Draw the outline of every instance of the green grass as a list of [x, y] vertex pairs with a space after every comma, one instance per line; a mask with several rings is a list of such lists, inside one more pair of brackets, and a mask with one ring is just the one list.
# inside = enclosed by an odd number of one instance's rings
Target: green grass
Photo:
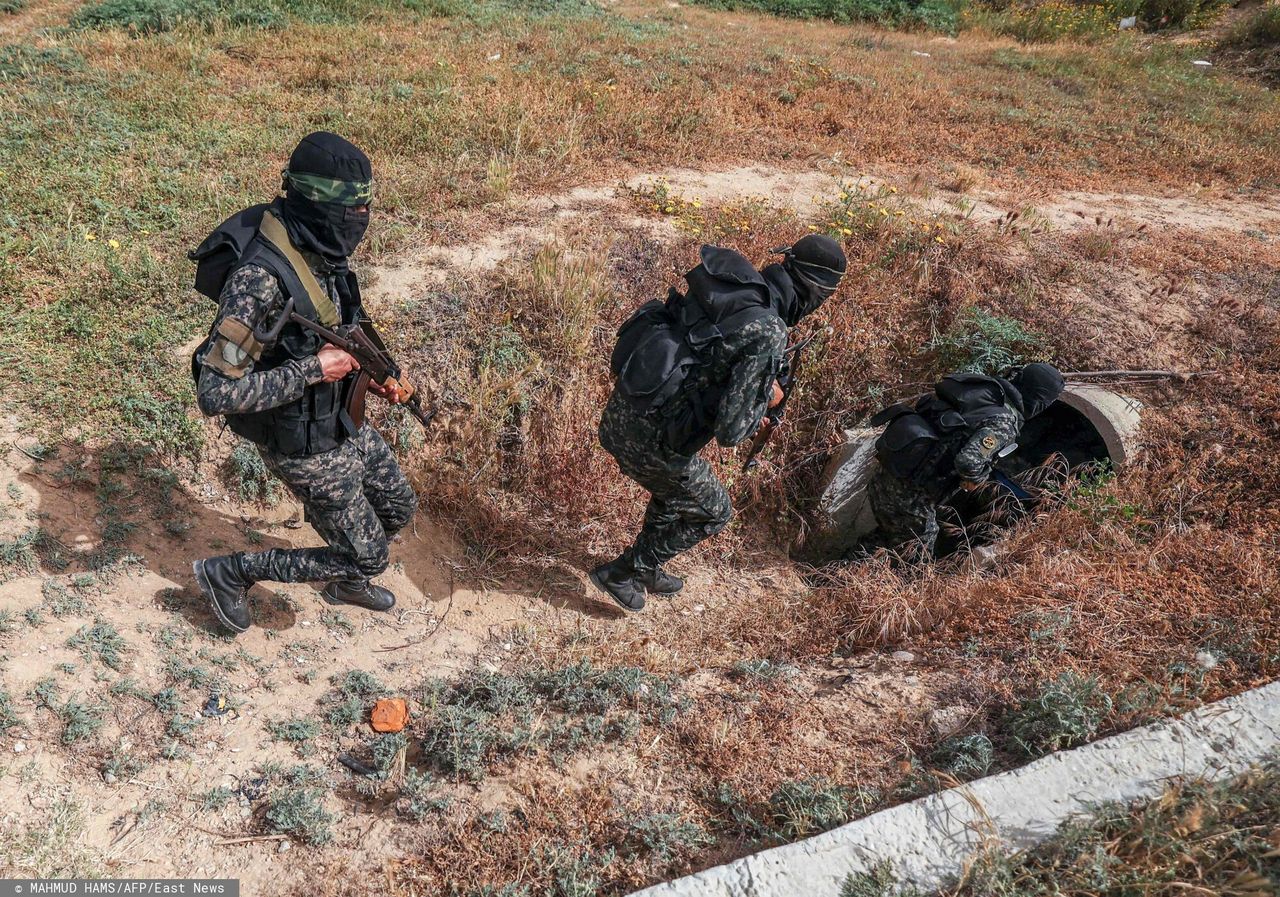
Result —
[[953, 33], [958, 29], [960, 13], [965, 5], [962, 0], [833, 0], [696, 0], [703, 5], [725, 9], [749, 9], [790, 18], [816, 18], [845, 23], [854, 22], [868, 22], [896, 28], [924, 28]]

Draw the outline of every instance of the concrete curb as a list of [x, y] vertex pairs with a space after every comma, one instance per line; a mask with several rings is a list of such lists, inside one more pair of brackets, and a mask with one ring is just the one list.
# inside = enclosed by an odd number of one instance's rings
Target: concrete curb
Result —
[[933, 890], [962, 873], [965, 863], [996, 835], [1010, 847], [1022, 850], [1052, 835], [1062, 822], [1095, 804], [1157, 797], [1172, 777], [1224, 778], [1239, 773], [1280, 749], [1280, 681], [1196, 710], [1177, 720], [1161, 722], [1037, 760], [1019, 769], [996, 775], [872, 815], [813, 838], [769, 850], [700, 873], [640, 891], [633, 897], [837, 897], [847, 875], [871, 871], [878, 863], [889, 861], [900, 883]]

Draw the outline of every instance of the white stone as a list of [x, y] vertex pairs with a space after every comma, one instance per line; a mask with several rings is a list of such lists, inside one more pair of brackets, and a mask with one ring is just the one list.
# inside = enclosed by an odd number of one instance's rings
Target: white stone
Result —
[[926, 721], [932, 732], [937, 738], [948, 738], [955, 735], [964, 730], [973, 716], [972, 708], [961, 705], [951, 706], [933, 709], [927, 714]]
[[901, 885], [932, 892], [960, 874], [996, 837], [1013, 850], [1026, 849], [1048, 838], [1067, 819], [1085, 814], [1097, 803], [1153, 799], [1163, 793], [1172, 779], [1189, 776], [1217, 780], [1237, 775], [1271, 755], [1280, 741], [1280, 681], [1205, 707], [1176, 720], [1163, 721], [1068, 751], [1056, 753], [1017, 769], [886, 810], [810, 839], [759, 853], [700, 873], [636, 892], [637, 897], [837, 897], [848, 875], [866, 873], [887, 862]]
[[288, 840], [284, 840], [279, 843], [277, 849], [277, 853], [285, 853], [291, 849], [291, 844]]
[[914, 653], [907, 651], [896, 651], [892, 653], [891, 658], [895, 661], [904, 663], [908, 663], [912, 662], [916, 659]]
[[19, 741], [14, 743], [13, 748], [13, 753], [22, 753], [26, 751], [26, 747], [25, 742]]

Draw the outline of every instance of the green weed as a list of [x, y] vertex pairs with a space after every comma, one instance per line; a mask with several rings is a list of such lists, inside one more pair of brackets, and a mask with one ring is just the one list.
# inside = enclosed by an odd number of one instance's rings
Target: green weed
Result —
[[1028, 329], [1018, 321], [976, 308], [971, 308], [943, 333], [934, 337], [929, 347], [938, 353], [939, 364], [947, 371], [968, 371], [994, 374], [1007, 367], [1042, 357], [1045, 350], [1044, 338]]
[[9, 693], [0, 687], [0, 734], [4, 733], [8, 730], [18, 725], [20, 721], [16, 708]]
[[1068, 672], [1056, 679], [1042, 684], [1036, 694], [1026, 699], [1004, 717], [1001, 728], [1012, 750], [1026, 757], [1035, 757], [1082, 744], [1094, 737], [1113, 709], [1113, 699], [1101, 687], [1097, 680]]
[[235, 797], [235, 792], [228, 788], [221, 786], [217, 786], [204, 793], [198, 800], [203, 811], [207, 812], [221, 810]]
[[324, 809], [323, 803], [327, 792], [321, 787], [306, 785], [290, 785], [273, 792], [269, 797], [265, 818], [269, 830], [274, 833], [293, 835], [306, 842], [321, 847], [332, 839], [331, 825], [337, 820], [333, 814]]
[[320, 725], [317, 721], [308, 719], [295, 719], [268, 723], [266, 729], [274, 740], [287, 742], [293, 744], [304, 755], [310, 753], [311, 743], [320, 733]]
[[323, 700], [325, 722], [332, 726], [344, 728], [364, 720], [368, 715], [375, 701], [389, 693], [387, 688], [373, 675], [361, 670], [352, 670], [340, 676], [335, 674], [330, 680], [334, 688]]
[[111, 623], [99, 620], [92, 625], [83, 626], [65, 642], [68, 647], [79, 650], [86, 660], [91, 661], [95, 659], [114, 670], [119, 670], [124, 661], [123, 653], [128, 646]]
[[244, 440], [238, 441], [227, 462], [228, 479], [231, 487], [243, 502], [261, 502], [270, 506], [275, 505], [280, 498], [282, 482], [269, 471], [256, 448], [250, 443]]
[[791, 841], [834, 828], [857, 816], [866, 815], [879, 799], [868, 790], [837, 785], [819, 777], [804, 780], [784, 783], [770, 796], [767, 809], [774, 829], [783, 840]]
[[1280, 816], [1280, 769], [1274, 760], [1240, 778], [1213, 784], [1198, 782], [1177, 784], [1155, 802], [1102, 806], [1091, 817], [1067, 822], [1053, 838], [1022, 854], [990, 853], [970, 870], [963, 884], [949, 892], [959, 897], [1038, 897], [1049, 894], [1116, 895], [1185, 893], [1227, 895], [1267, 894], [1280, 872], [1274, 837], [1276, 821]]
[[795, 675], [798, 671], [795, 667], [788, 664], [779, 663], [766, 659], [737, 661], [730, 670], [731, 675], [736, 678], [748, 681], [761, 683], [772, 682]]
[[715, 842], [699, 824], [674, 814], [658, 813], [639, 817], [630, 822], [625, 839], [626, 845], [634, 855], [649, 855], [665, 867], [684, 859], [697, 850]]

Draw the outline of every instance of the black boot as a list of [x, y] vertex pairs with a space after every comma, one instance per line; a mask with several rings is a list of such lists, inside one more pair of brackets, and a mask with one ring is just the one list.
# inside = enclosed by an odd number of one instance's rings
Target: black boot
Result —
[[367, 580], [335, 580], [325, 586], [322, 593], [330, 603], [352, 605], [375, 611], [384, 612], [390, 610], [395, 605], [395, 596], [390, 590], [373, 584]]
[[238, 633], [246, 631], [251, 623], [247, 591], [255, 582], [244, 573], [240, 553], [198, 560], [193, 563], [193, 571], [196, 582], [202, 594], [208, 599], [217, 618], [226, 627]]
[[594, 585], [602, 592], [608, 595], [620, 606], [626, 610], [637, 612], [645, 607], [644, 586], [631, 563], [629, 555], [625, 553], [611, 562], [599, 566], [589, 572], [589, 577]]
[[658, 568], [652, 571], [638, 573], [637, 578], [650, 593], [666, 596], [674, 595], [682, 590], [684, 583], [681, 578]]

